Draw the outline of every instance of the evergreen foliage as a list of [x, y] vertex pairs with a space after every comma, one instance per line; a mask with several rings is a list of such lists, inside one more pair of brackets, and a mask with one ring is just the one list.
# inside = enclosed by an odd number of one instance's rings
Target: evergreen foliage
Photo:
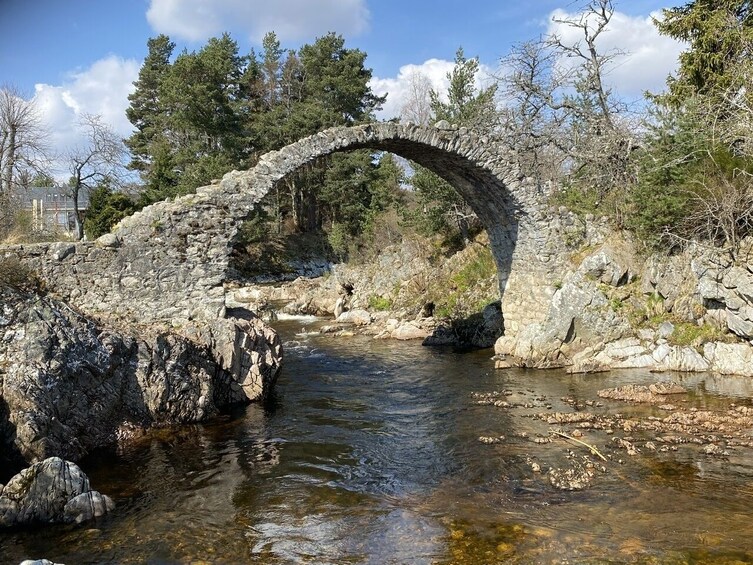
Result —
[[753, 43], [753, 3], [749, 0], [693, 0], [682, 6], [663, 10], [663, 19], [655, 19], [655, 24], [661, 33], [689, 43], [690, 48], [680, 54], [678, 76], [668, 78], [668, 93], [660, 97], [665, 103], [677, 106], [693, 95], [718, 95], [732, 87], [742, 87], [746, 79], [735, 72], [739, 64], [752, 56], [751, 47]]
[[[650, 114], [632, 115], [605, 79], [619, 51], [600, 52], [597, 40], [615, 14], [612, 0], [584, 0], [581, 13], [556, 22], [578, 30], [581, 41], [571, 45], [555, 35], [518, 45], [505, 60], [508, 73], [489, 86], [479, 87], [479, 62], [458, 49], [446, 92], [425, 89], [423, 100], [413, 100], [431, 123], [439, 120], [484, 131], [507, 142], [515, 151], [522, 171], [553, 196], [552, 203], [584, 213], [610, 216], [619, 226], [629, 228], [650, 245], [696, 239], [732, 246], [753, 230], [753, 108], [750, 85], [753, 38], [750, 0], [693, 0], [664, 11], [664, 17], [655, 22], [660, 32], [689, 43], [676, 75], [668, 79], [668, 92], [649, 97]], [[343, 38], [333, 32], [295, 50], [284, 48], [274, 32], [265, 36], [260, 50], [243, 55], [230, 35], [213, 38], [197, 51], [174, 54], [175, 46], [166, 35], [151, 38], [127, 114], [136, 131], [127, 141], [132, 157], [130, 166], [141, 173], [144, 187], [139, 205], [184, 194], [232, 169], [252, 167], [261, 155], [329, 127], [370, 122], [384, 100], [372, 93], [365, 52], [347, 47]], [[468, 242], [479, 225], [476, 216], [453, 187], [427, 169], [414, 164], [410, 179], [392, 157], [363, 150], [321, 158], [282, 179], [243, 232], [247, 244], [266, 233], [278, 235], [325, 230], [334, 252], [343, 258], [369, 241], [392, 240], [398, 221], [427, 235], [438, 234]], [[127, 204], [110, 202], [116, 195], [97, 194], [107, 203], [92, 230], [101, 230]]]
[[88, 238], [95, 239], [108, 232], [119, 221], [137, 211], [138, 207], [134, 201], [126, 195], [120, 192], [113, 192], [108, 186], [101, 186], [91, 191], [89, 205], [84, 222], [84, 228]]
[[[148, 41], [149, 52], [140, 71], [127, 116], [137, 129], [127, 142], [132, 152], [131, 168], [141, 172], [144, 183], [141, 205], [187, 193], [234, 168], [248, 168], [263, 153], [274, 150], [328, 127], [366, 122], [373, 119], [374, 112], [385, 99], [374, 95], [369, 86], [372, 71], [365, 67], [366, 54], [359, 50], [347, 48], [341, 36], [331, 33], [296, 51], [283, 49], [275, 34], [270, 32], [263, 39], [262, 52], [240, 56], [237, 43], [227, 34], [211, 39], [197, 52], [183, 51], [171, 62], [174, 45], [164, 34]], [[378, 166], [367, 151], [352, 155], [327, 158], [293, 174], [281, 184], [273, 198], [274, 223], [278, 232], [289, 218], [295, 230], [308, 231], [336, 223], [342, 224], [350, 237], [363, 227], [366, 215], [378, 202], [372, 202], [370, 183], [376, 179]]]
[[[450, 240], [457, 233], [464, 244], [470, 241], [471, 233], [478, 225], [478, 220], [470, 207], [463, 198], [448, 182], [424, 167], [414, 164], [414, 174], [409, 181], [415, 192], [415, 206], [411, 209], [404, 211], [404, 218], [421, 233], [428, 236], [444, 232]], [[479, 72], [479, 64], [476, 58], [469, 59], [465, 57], [464, 51], [461, 46], [456, 52], [454, 68], [446, 75], [450, 85], [445, 95], [432, 89], [429, 94], [433, 121], [446, 120], [455, 125], [486, 129], [490, 129], [497, 115], [495, 104], [496, 84], [480, 89], [476, 85]]]

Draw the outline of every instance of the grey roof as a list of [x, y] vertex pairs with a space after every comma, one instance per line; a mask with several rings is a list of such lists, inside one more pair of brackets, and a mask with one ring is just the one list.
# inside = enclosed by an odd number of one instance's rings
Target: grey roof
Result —
[[[23, 203], [25, 207], [30, 207], [33, 200], [42, 201], [46, 207], [72, 208], [73, 204], [70, 195], [70, 189], [67, 187], [29, 187], [31, 188], [18, 190], [17, 196]], [[87, 209], [89, 202], [89, 196], [87, 192], [82, 190], [79, 194], [78, 205], [80, 209]]]

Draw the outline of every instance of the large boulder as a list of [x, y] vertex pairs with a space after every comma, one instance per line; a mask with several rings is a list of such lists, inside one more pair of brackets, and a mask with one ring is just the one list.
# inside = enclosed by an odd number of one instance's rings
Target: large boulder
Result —
[[753, 376], [753, 347], [746, 343], [736, 343], [732, 344], [728, 343], [717, 342], [704, 344], [704, 357], [709, 361], [711, 370], [723, 374], [732, 374], [748, 376]]
[[351, 324], [357, 326], [365, 326], [370, 324], [373, 319], [370, 313], [363, 309], [355, 309], [343, 312], [336, 318], [336, 323], [347, 324]]
[[80, 522], [104, 515], [114, 509], [114, 503], [110, 498], [91, 489], [88, 478], [76, 464], [54, 457], [34, 464], [12, 477], [5, 486], [0, 488], [0, 525], [5, 527], [66, 522]]
[[145, 326], [135, 336], [96, 323], [49, 297], [0, 289], [3, 307], [0, 323], [0, 442], [3, 446], [1, 458], [7, 460], [9, 453], [31, 463], [54, 455], [76, 461], [95, 447], [111, 443], [136, 428], [207, 420], [227, 405], [259, 399], [271, 389], [280, 367], [282, 351], [277, 335], [257, 319], [222, 319], [210, 324], [197, 324], [176, 328]]
[[609, 301], [585, 268], [572, 274], [553, 295], [546, 318], [542, 323], [528, 325], [514, 338], [501, 338], [495, 345], [495, 352], [499, 355], [511, 355], [517, 359], [517, 364], [538, 368], [567, 366], [572, 364], [574, 355], [597, 345], [619, 340], [631, 334], [629, 323], [610, 307]]

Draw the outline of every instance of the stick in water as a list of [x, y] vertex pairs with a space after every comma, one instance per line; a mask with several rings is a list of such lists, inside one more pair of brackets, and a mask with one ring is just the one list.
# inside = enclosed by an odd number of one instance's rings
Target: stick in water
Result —
[[596, 447], [562, 432], [554, 430], [550, 430], [550, 433], [557, 435], [582, 445], [589, 449], [591, 453], [597, 456], [603, 460], [603, 461], [608, 462], [608, 459], [603, 456]]

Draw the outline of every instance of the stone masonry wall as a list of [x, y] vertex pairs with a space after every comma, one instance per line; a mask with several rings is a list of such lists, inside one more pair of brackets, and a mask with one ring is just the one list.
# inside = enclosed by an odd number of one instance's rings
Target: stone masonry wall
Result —
[[[492, 251], [498, 266], [503, 307], [510, 334], [546, 315], [548, 292], [533, 283], [545, 280], [558, 270], [556, 244], [538, 188], [518, 174], [509, 151], [487, 138], [462, 128], [421, 126], [385, 123], [327, 130], [264, 156], [252, 170], [228, 173], [219, 183], [199, 188], [195, 194], [152, 205], [124, 220], [112, 232], [91, 243], [64, 243], [2, 248], [0, 255], [15, 256], [35, 269], [57, 295], [89, 314], [104, 314], [138, 322], [170, 320], [179, 325], [191, 320], [212, 319], [225, 316], [225, 281], [232, 244], [239, 225], [274, 185], [288, 175], [314, 159], [334, 152], [365, 148], [393, 152], [427, 167], [449, 181], [468, 201], [489, 232]], [[518, 264], [525, 265], [526, 272], [537, 272], [536, 278], [517, 278]], [[515, 301], [506, 298], [508, 291]]]

